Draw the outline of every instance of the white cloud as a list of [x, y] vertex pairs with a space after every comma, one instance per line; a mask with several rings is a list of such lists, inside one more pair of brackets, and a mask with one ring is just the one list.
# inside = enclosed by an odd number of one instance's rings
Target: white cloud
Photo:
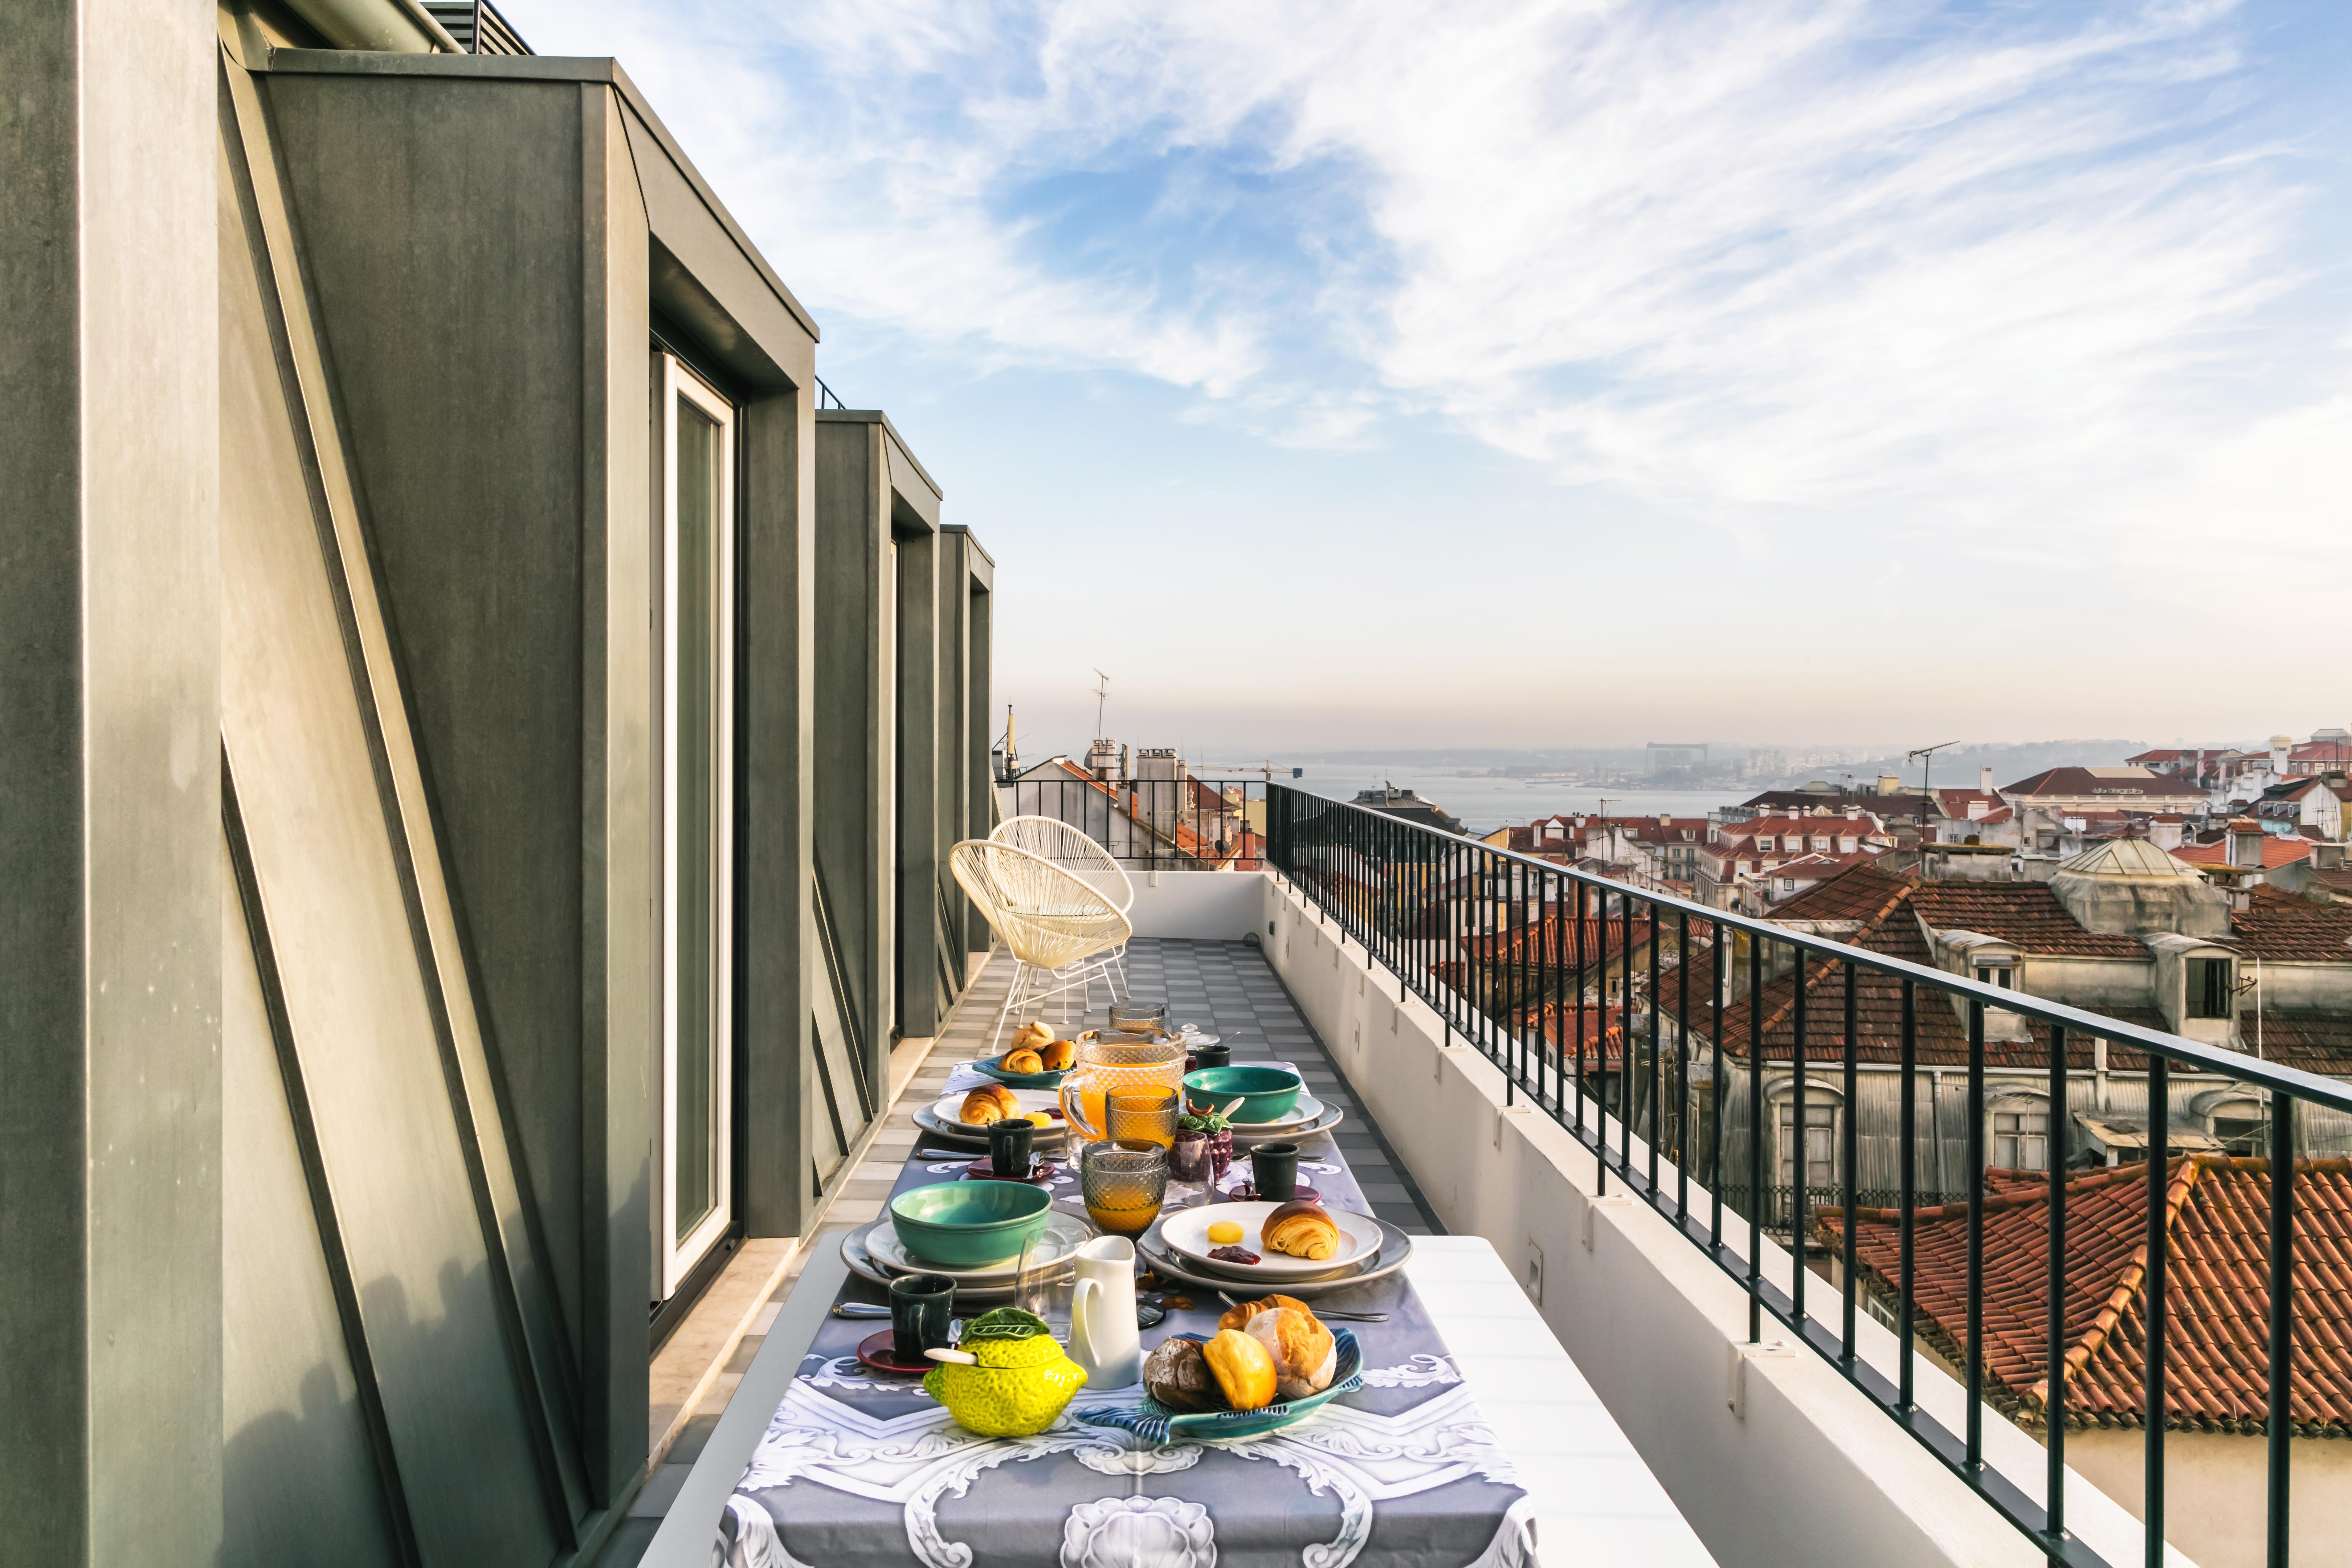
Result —
[[[2146, 595], [2203, 594], [2234, 564], [2185, 581], [2176, 566], [2220, 519], [2242, 518], [2334, 556], [2352, 450], [2352, 387], [2324, 380], [2299, 396], [2276, 365], [2301, 353], [2269, 314], [2294, 286], [2298, 192], [2234, 117], [2247, 91], [2231, 0], [2001, 8], [1811, 0], [1664, 6], [1625, 0], [1361, 5], [1043, 0], [991, 8], [954, 0], [645, 7], [607, 0], [536, 21], [571, 45], [622, 52], [805, 299], [994, 361], [1115, 366], [1199, 391], [1202, 417], [1243, 419], [1285, 441], [1343, 446], [1432, 413], [1549, 471], [1764, 542], [1822, 535], [1874, 546], [1953, 535], [2029, 565], [2116, 564]], [[1171, 169], [1203, 153], [1225, 161], [1169, 184], [1154, 207], [1063, 225], [1055, 179]], [[1210, 223], [1241, 210], [1276, 231], [1260, 248], [1204, 246]], [[1249, 182], [1302, 181], [1323, 199], [1252, 194]]]

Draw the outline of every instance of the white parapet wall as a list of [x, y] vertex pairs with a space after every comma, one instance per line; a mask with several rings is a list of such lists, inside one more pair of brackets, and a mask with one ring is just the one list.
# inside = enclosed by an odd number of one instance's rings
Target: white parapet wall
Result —
[[1239, 941], [1255, 930], [1264, 941], [1266, 920], [1265, 899], [1272, 880], [1261, 872], [1129, 870], [1135, 897], [1128, 913], [1137, 937], [1203, 941]]
[[[1485, 1237], [1519, 1275], [1545, 1319], [1718, 1562], [1746, 1568], [1887, 1568], [1893, 1564], [2041, 1568], [2044, 1556], [1826, 1362], [1767, 1317], [1763, 1345], [1748, 1345], [1746, 1292], [1646, 1203], [1597, 1191], [1595, 1159], [1543, 1110], [1505, 1105], [1505, 1077], [1416, 1000], [1400, 1000], [1400, 981], [1277, 878], [1249, 876], [1262, 894], [1255, 929], [1278, 975], [1448, 1230]], [[2113, 1564], [2142, 1562], [2142, 1531], [2126, 1510], [2070, 1471], [2067, 1516], [2074, 1531]], [[2045, 1454], [2037, 1442], [1988, 1405], [1983, 1414], [1987, 1459], [2039, 1500]], [[1965, 1389], [1920, 1357], [1916, 1380], [1921, 1408], [1956, 1431], [1963, 1425]], [[1171, 910], [1200, 898], [1202, 930], [1139, 931], [1139, 934], [1226, 936], [1229, 894], [1166, 894]], [[1895, 1338], [1866, 1317], [1858, 1334], [1863, 1360], [1892, 1369]], [[1765, 1270], [1786, 1286], [1789, 1255], [1767, 1243]], [[1816, 1279], [1814, 1300], [1834, 1304], [1833, 1288]]]

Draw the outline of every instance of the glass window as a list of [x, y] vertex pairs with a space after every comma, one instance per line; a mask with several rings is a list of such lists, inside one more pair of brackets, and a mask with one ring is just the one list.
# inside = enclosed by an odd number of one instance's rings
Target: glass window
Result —
[[2231, 961], [2225, 958], [2198, 958], [2186, 961], [2187, 1016], [2193, 1018], [2225, 1019], [2234, 1015]]
[[1992, 1115], [1990, 1165], [2000, 1169], [2040, 1171], [2049, 1169], [2048, 1150], [2049, 1117], [2045, 1110], [1996, 1110]]
[[[1805, 1108], [1806, 1131], [1805, 1139], [1806, 1184], [1811, 1188], [1834, 1187], [1839, 1182], [1836, 1148], [1836, 1105], [1810, 1099]], [[1797, 1142], [1795, 1136], [1795, 1107], [1793, 1099], [1784, 1099], [1780, 1105], [1779, 1119], [1780, 1136], [1780, 1181], [1783, 1185], [1793, 1185]]]
[[1980, 965], [1977, 971], [1977, 978], [1979, 983], [2002, 988], [2015, 988], [2013, 967], [2006, 965]]
[[666, 403], [663, 435], [666, 493], [661, 565], [662, 847], [664, 1038], [660, 1135], [663, 1188], [657, 1215], [665, 1300], [730, 1223], [730, 1180], [732, 746], [732, 407], [675, 359], [665, 355]]
[[2226, 1101], [2214, 1107], [2210, 1117], [2212, 1135], [2236, 1154], [2259, 1153], [2267, 1148], [2265, 1111], [2261, 1102], [2250, 1100]]

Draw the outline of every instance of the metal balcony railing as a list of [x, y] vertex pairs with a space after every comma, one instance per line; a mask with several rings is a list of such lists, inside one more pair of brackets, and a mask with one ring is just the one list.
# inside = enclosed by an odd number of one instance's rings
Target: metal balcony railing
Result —
[[[1814, 1351], [2038, 1546], [2049, 1562], [2091, 1568], [2107, 1562], [2066, 1529], [2066, 1181], [2047, 1180], [2042, 1502], [1986, 1459], [1985, 1227], [1988, 1193], [1987, 1012], [2027, 1019], [2028, 1047], [2043, 1048], [2051, 1136], [2062, 1150], [2070, 1084], [2090, 1071], [2070, 1060], [2069, 1038], [2144, 1054], [2150, 1107], [2168, 1107], [2172, 1071], [2213, 1074], [2269, 1091], [2270, 1148], [2288, 1179], [2268, 1181], [2267, 1363], [2242, 1373], [2267, 1384], [2268, 1563], [2287, 1563], [2292, 1380], [2266, 1371], [2293, 1365], [2292, 1291], [2269, 1287], [2292, 1278], [2296, 1106], [2352, 1110], [2352, 1089], [2338, 1082], [1848, 945], [1465, 839], [1277, 784], [1266, 786], [1266, 863], [1444, 1021], [1507, 1075], [1507, 1096], [1537, 1105], [1593, 1154], [1602, 1192], [1613, 1179], [1667, 1219], [1745, 1289], [1751, 1342], [1774, 1320]], [[1924, 1204], [1966, 1204], [1966, 1318], [1960, 1334], [1935, 1333], [1959, 1365], [1969, 1396], [1963, 1431], [1950, 1431], [1915, 1399], [1915, 1247]], [[1854, 1114], [1809, 1121], [1807, 1076], [1842, 1074], [1844, 1107], [1857, 1105], [1859, 990], [1879, 997], [1899, 988], [1899, 1177], [1893, 1190], [1864, 1185]], [[2147, 1183], [2144, 1417], [2146, 1563], [2163, 1562], [2167, 1409], [2168, 1119], [2155, 1113]], [[1956, 1007], [1966, 1022], [1965, 1159], [1929, 1154], [1917, 1115], [1921, 1006]], [[1794, 964], [1787, 1116], [1768, 1130], [1823, 1127], [1806, 1158], [1834, 1179], [1797, 1191], [1780, 1160], [1766, 1163], [1766, 984]], [[1857, 1213], [1892, 1208], [1901, 1235], [1891, 1301], [1865, 1300], [1856, 1252]], [[1888, 1319], [1900, 1345], [1893, 1377], [1858, 1352], [1857, 1313]], [[1799, 1244], [1786, 1291], [1761, 1267], [1767, 1231], [1783, 1231]], [[1819, 1247], [1839, 1263], [1836, 1283], [1811, 1274], [1804, 1254]], [[1745, 1039], [1727, 1046], [1722, 1023], [1745, 994]], [[1826, 984], [1834, 1016], [1808, 1017], [1807, 990]], [[1928, 1191], [1920, 1172], [1943, 1171], [1949, 1192]], [[1834, 1292], [1833, 1312], [1818, 1312], [1822, 1291]]]
[[1086, 777], [1081, 769], [1058, 776], [1031, 776], [1000, 782], [999, 802], [1003, 816], [1041, 816], [1066, 823], [1087, 834], [1131, 869], [1258, 870], [1264, 867], [1266, 781]]

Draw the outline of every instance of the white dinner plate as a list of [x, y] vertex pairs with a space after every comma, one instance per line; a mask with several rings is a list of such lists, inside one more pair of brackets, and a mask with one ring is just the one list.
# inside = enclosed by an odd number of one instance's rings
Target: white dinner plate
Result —
[[[878, 1265], [894, 1273], [937, 1273], [964, 1283], [1010, 1282], [1017, 1274], [1021, 1259], [1018, 1256], [997, 1264], [977, 1268], [955, 1268], [939, 1265], [908, 1251], [887, 1214], [862, 1232], [863, 1245]], [[1096, 1234], [1087, 1222], [1072, 1215], [1049, 1210], [1039, 1247], [1032, 1258], [1033, 1266], [1051, 1264], [1068, 1258]]]
[[[965, 1128], [971, 1134], [985, 1138], [986, 1126], [963, 1123], [961, 1120], [961, 1111], [967, 1096], [967, 1092], [951, 1092], [941, 1097], [930, 1107], [933, 1112], [943, 1123]], [[1059, 1110], [1058, 1091], [1049, 1089], [1015, 1089], [1011, 1090], [1023, 1113]]]
[[[1327, 1275], [1371, 1259], [1380, 1250], [1383, 1237], [1375, 1218], [1335, 1208], [1326, 1210], [1342, 1233], [1342, 1251], [1328, 1259], [1308, 1260], [1273, 1251], [1262, 1243], [1261, 1224], [1281, 1205], [1259, 1202], [1213, 1204], [1184, 1210], [1161, 1221], [1160, 1233], [1166, 1246], [1183, 1257], [1240, 1278], [1276, 1280]], [[1257, 1265], [1244, 1265], [1210, 1258], [1209, 1253], [1218, 1245], [1238, 1245], [1262, 1258]], [[1206, 1230], [1213, 1223], [1236, 1223], [1243, 1228], [1240, 1243], [1217, 1244], [1207, 1240]]]

